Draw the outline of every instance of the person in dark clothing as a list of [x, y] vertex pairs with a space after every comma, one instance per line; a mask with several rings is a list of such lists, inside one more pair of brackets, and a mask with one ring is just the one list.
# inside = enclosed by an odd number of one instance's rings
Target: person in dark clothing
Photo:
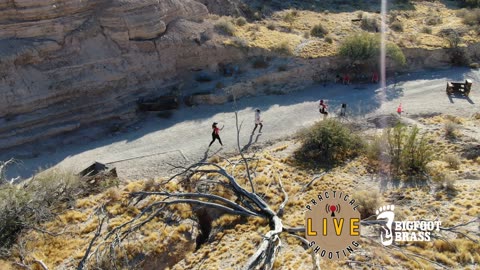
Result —
[[216, 139], [218, 139], [219, 143], [223, 146], [221, 139], [219, 135], [219, 131], [222, 130], [223, 130], [224, 126], [223, 125], [221, 129], [220, 130], [217, 126], [218, 123], [214, 122], [212, 125], [212, 130], [213, 128], [212, 135], [212, 140], [209, 145], [209, 147], [213, 144]]
[[324, 119], [328, 116], [327, 107], [329, 106], [323, 101], [325, 100], [320, 100], [319, 107], [319, 112], [324, 115]]

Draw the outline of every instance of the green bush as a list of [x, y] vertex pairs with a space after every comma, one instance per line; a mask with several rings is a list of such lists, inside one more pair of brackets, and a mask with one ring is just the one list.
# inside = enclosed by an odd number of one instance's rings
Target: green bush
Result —
[[362, 153], [364, 149], [364, 144], [362, 139], [352, 128], [334, 119], [329, 119], [315, 123], [313, 126], [304, 130], [299, 133], [299, 137], [301, 142], [301, 147], [293, 154], [296, 160], [303, 164], [316, 166], [320, 165], [327, 166], [338, 164], [355, 157]]
[[314, 25], [310, 32], [311, 36], [322, 38], [323, 37], [327, 34], [328, 34], [328, 30], [321, 24]]
[[403, 125], [399, 124], [394, 127], [386, 130], [387, 154], [390, 165], [390, 171], [393, 176], [396, 177], [403, 175], [409, 176], [420, 175], [428, 171], [426, 166], [432, 159], [433, 155], [433, 151], [425, 136], [420, 136], [418, 127], [408, 128]]
[[230, 36], [233, 36], [235, 32], [236, 27], [235, 26], [233, 23], [225, 19], [222, 19], [215, 24], [214, 27], [219, 33]]
[[[366, 33], [360, 33], [347, 37], [346, 39], [342, 44], [339, 50], [339, 54], [344, 57], [349, 59], [352, 63], [355, 62], [361, 62], [365, 63], [378, 64], [380, 52], [380, 44], [381, 46], [380, 36], [378, 35]], [[401, 49], [396, 45], [396, 44], [388, 42], [386, 46], [386, 52], [387, 56], [393, 60], [397, 65], [404, 65], [406, 61], [405, 57]]]

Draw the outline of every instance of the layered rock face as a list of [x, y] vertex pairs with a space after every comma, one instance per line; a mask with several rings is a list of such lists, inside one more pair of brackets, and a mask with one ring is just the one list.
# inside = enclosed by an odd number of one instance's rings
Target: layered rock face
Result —
[[212, 27], [201, 20], [209, 14], [207, 8], [200, 2], [188, 0], [0, 0], [0, 150], [34, 141], [102, 121], [131, 119], [135, 113], [137, 99], [142, 96], [159, 95], [168, 91], [168, 85], [174, 83], [179, 75], [188, 68], [212, 65], [226, 57], [234, 57], [235, 53], [227, 53], [228, 49], [210, 42], [199, 43], [201, 33]]

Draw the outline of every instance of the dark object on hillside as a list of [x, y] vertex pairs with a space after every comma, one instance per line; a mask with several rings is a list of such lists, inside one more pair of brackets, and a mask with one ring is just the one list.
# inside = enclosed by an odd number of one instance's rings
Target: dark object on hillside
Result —
[[220, 63], [218, 65], [219, 71], [222, 75], [226, 77], [230, 77], [237, 73], [238, 73], [239, 67], [231, 63], [226, 64]]
[[195, 77], [195, 80], [198, 82], [211, 82], [213, 80], [212, 76], [206, 73], [203, 72], [199, 74]]
[[89, 193], [94, 193], [99, 191], [110, 184], [112, 180], [117, 180], [118, 176], [115, 167], [110, 167], [107, 165], [99, 162], [95, 162], [80, 172], [78, 174], [85, 183], [87, 183], [86, 192]]
[[156, 98], [147, 100], [141, 99], [138, 102], [139, 109], [142, 111], [162, 111], [178, 109], [179, 105], [178, 98], [174, 96], [163, 96]]
[[94, 162], [86, 168], [77, 174], [82, 177], [89, 177], [97, 175], [100, 173], [104, 173], [107, 172], [110, 174], [114, 175], [114, 177], [117, 177], [116, 168], [114, 167], [111, 168], [104, 164], [99, 162]]
[[206, 91], [202, 91], [204, 92], [198, 92], [194, 93], [191, 95], [184, 97], [184, 104], [190, 107], [194, 105], [195, 105], [197, 100], [200, 99], [208, 97], [212, 95], [212, 92]]
[[455, 93], [456, 92], [463, 94], [468, 97], [472, 87], [472, 81], [468, 79], [466, 79], [464, 83], [462, 82], [447, 82], [446, 91], [447, 95], [450, 95]]

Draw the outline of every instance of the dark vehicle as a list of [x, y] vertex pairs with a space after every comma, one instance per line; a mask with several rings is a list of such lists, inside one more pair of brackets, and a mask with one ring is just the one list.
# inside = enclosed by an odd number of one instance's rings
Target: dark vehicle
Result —
[[138, 101], [138, 105], [140, 110], [143, 111], [162, 111], [173, 110], [178, 109], [179, 105], [178, 97], [174, 96], [162, 96], [160, 97], [146, 100], [142, 99]]
[[449, 95], [454, 94], [455, 92], [463, 94], [468, 97], [472, 87], [472, 81], [468, 79], [466, 79], [465, 82], [447, 82], [446, 93]]

